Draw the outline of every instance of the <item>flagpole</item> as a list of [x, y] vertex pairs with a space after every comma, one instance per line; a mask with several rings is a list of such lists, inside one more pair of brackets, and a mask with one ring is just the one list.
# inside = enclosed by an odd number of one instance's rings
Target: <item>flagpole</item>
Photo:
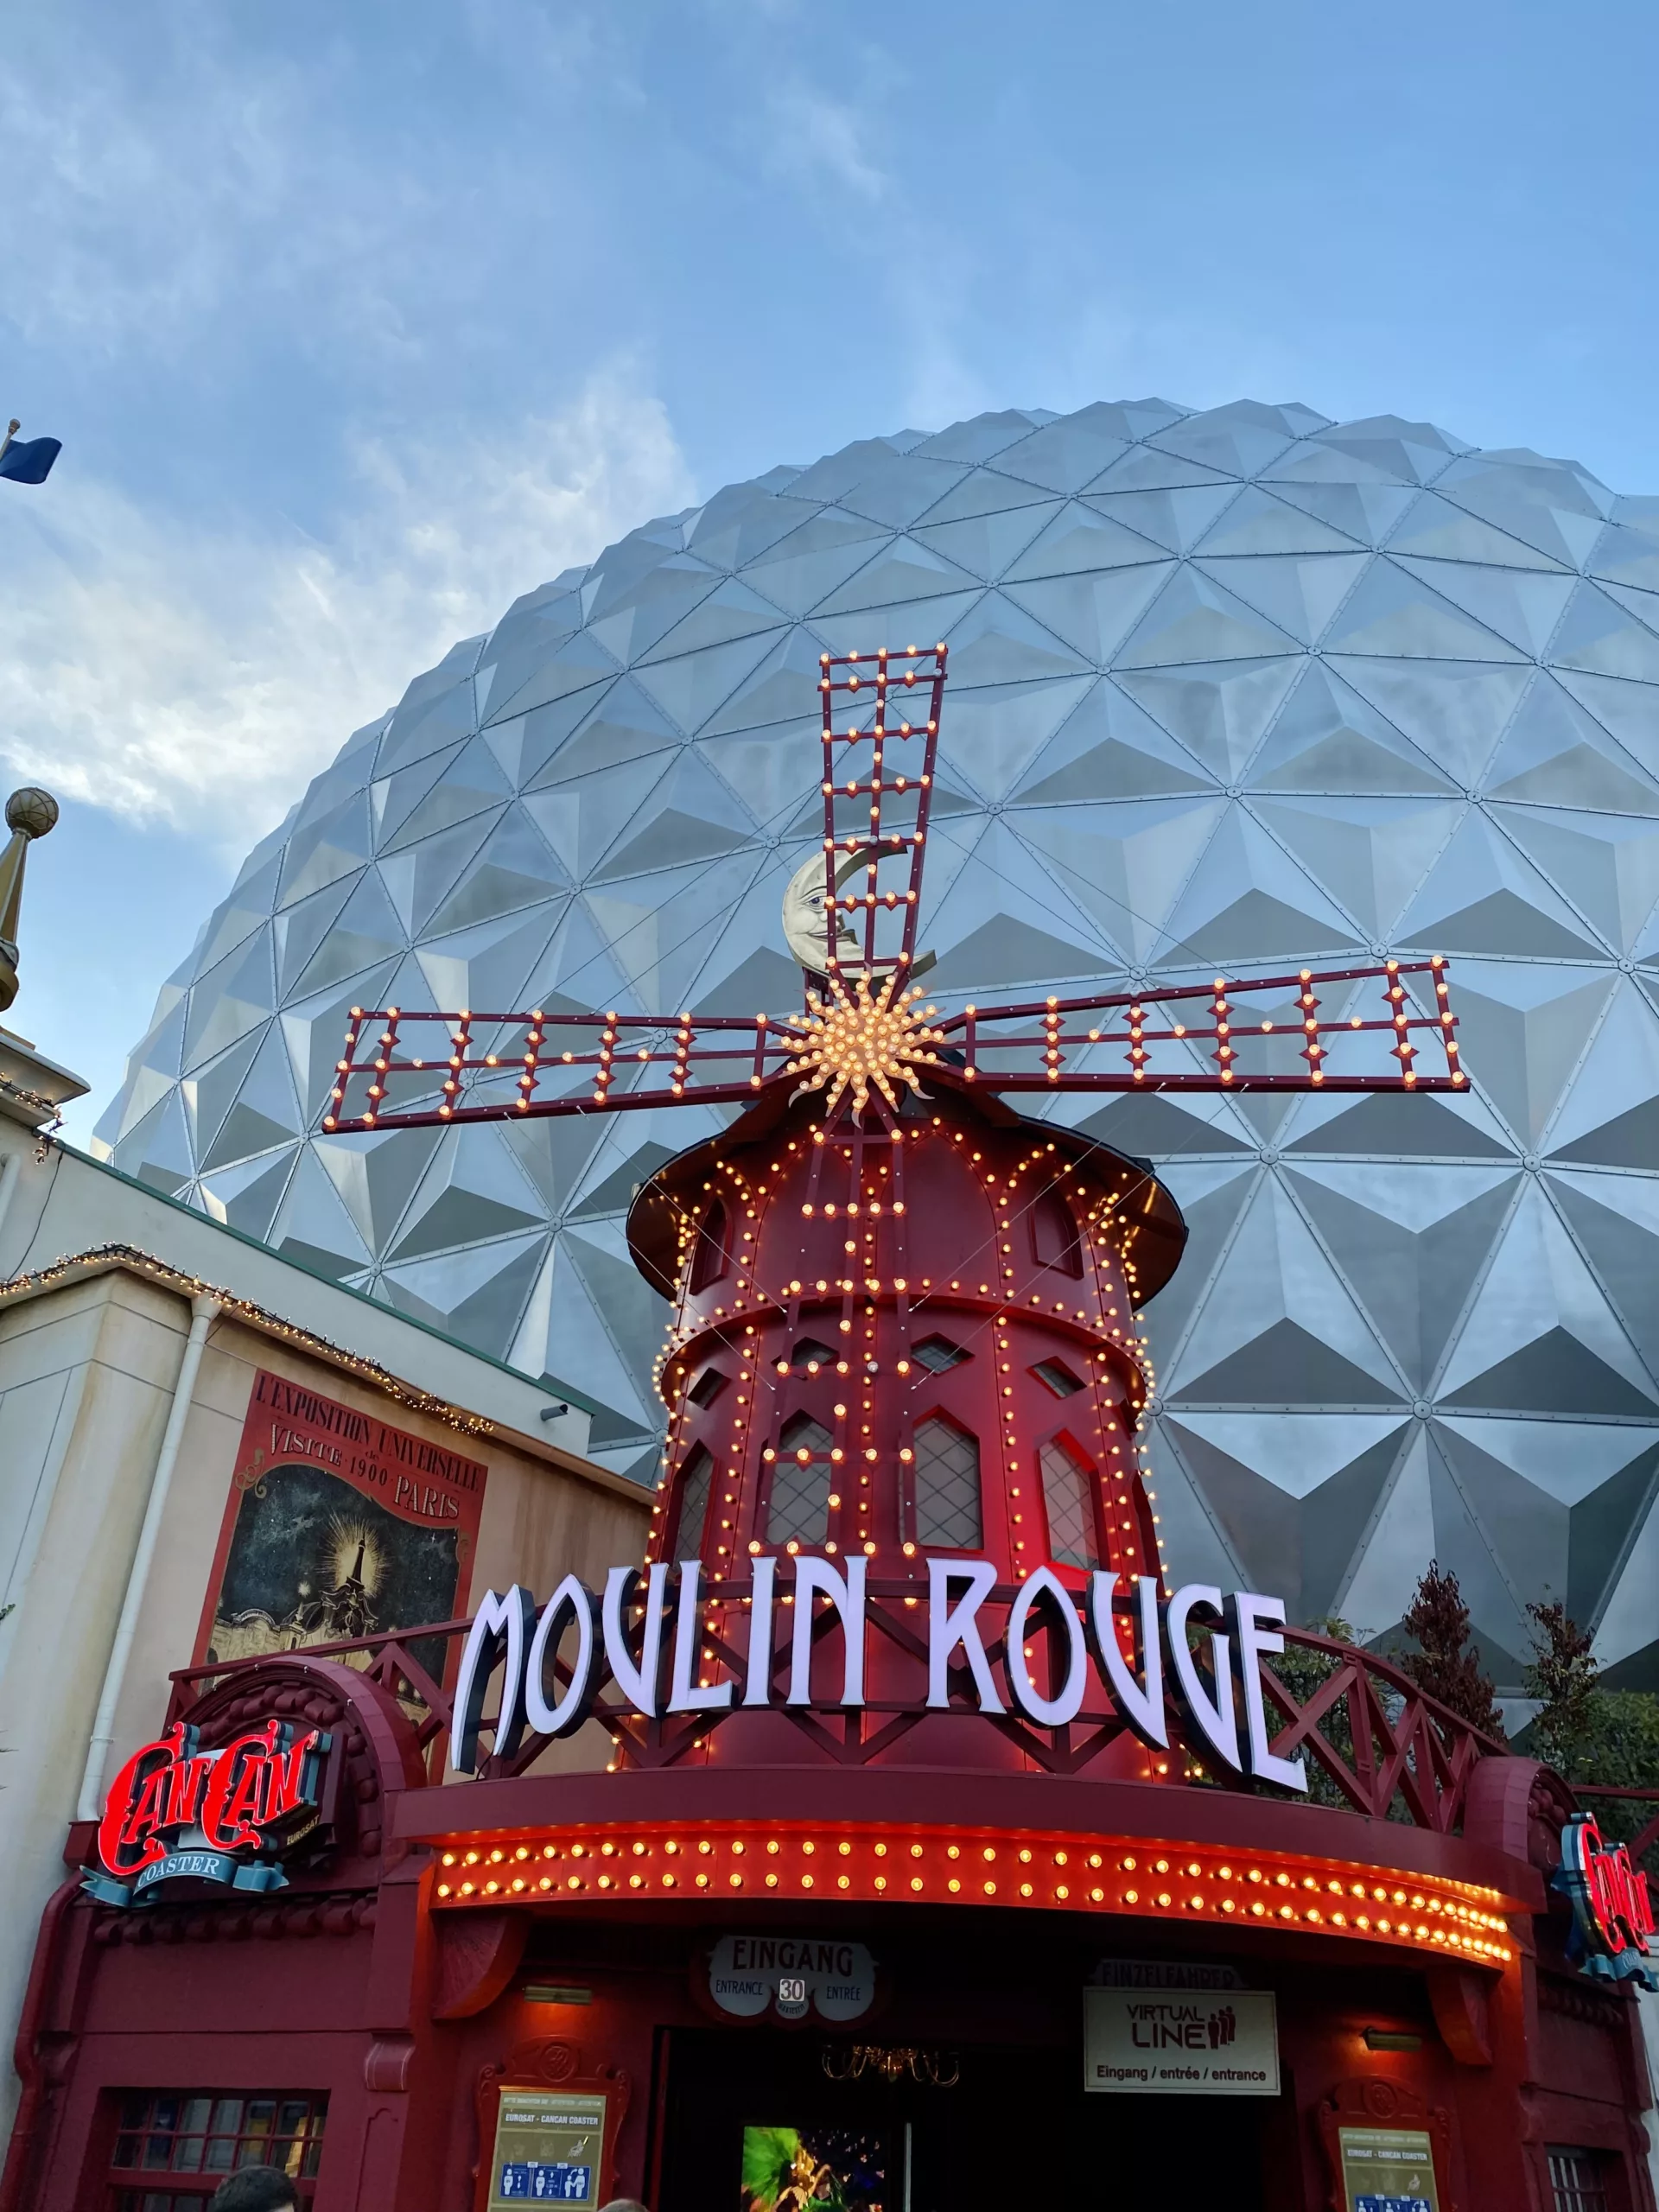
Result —
[[21, 424], [19, 420], [14, 418], [10, 421], [4, 439], [0, 442], [0, 459], [3, 459]]

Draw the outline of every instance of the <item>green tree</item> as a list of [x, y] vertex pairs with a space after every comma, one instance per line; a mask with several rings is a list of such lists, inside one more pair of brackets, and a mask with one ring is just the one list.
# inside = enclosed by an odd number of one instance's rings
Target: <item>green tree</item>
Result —
[[[1525, 1732], [1524, 1747], [1573, 1783], [1637, 1789], [1659, 1789], [1659, 1697], [1649, 1693], [1602, 1688], [1589, 1635], [1580, 1630], [1560, 1602], [1530, 1604], [1535, 1656], [1525, 1677], [1528, 1694], [1543, 1707]], [[1622, 1801], [1592, 1798], [1583, 1801], [1594, 1811], [1602, 1832], [1611, 1840], [1631, 1841], [1659, 1808], [1654, 1800]]]

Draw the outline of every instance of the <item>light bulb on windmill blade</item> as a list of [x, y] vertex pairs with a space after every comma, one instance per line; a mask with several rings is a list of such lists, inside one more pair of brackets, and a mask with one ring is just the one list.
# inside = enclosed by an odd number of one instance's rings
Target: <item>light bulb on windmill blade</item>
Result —
[[[652, 1287], [676, 1303], [672, 1362], [658, 1377], [673, 1418], [652, 1545], [656, 1561], [699, 1560], [712, 1580], [753, 1571], [768, 1592], [779, 1560], [869, 1554], [882, 1515], [907, 1563], [932, 1546], [915, 1503], [923, 1478], [978, 1498], [971, 1548], [1004, 1525], [1002, 1573], [1022, 1582], [1039, 1572], [1043, 1547], [1014, 1455], [1038, 1410], [1020, 1376], [1044, 1371], [1001, 1331], [1011, 1395], [984, 1457], [922, 1408], [912, 1427], [906, 1410], [916, 1370], [963, 1358], [936, 1335], [912, 1344], [908, 1285], [978, 1313], [994, 1292], [955, 1250], [964, 1222], [987, 1209], [998, 1230], [998, 1293], [1034, 1353], [1065, 1364], [1085, 1342], [1120, 1387], [1106, 1436], [1130, 1524], [1161, 1580], [1161, 1527], [1134, 1449], [1154, 1378], [1136, 1311], [1173, 1271], [1186, 1232], [1173, 1199], [1142, 1164], [1018, 1115], [1016, 1093], [1397, 1091], [1403, 1095], [1460, 1089], [1441, 961], [1302, 973], [1300, 1071], [1236, 1049], [1247, 1029], [1281, 1019], [1287, 979], [1212, 981], [937, 1009], [916, 986], [932, 958], [915, 946], [946, 664], [943, 646], [916, 673], [929, 708], [900, 731], [837, 728], [832, 706], [868, 669], [823, 657], [823, 837], [787, 881], [783, 938], [809, 984], [805, 1011], [781, 1016], [681, 1013], [668, 1050], [659, 1015], [594, 1010], [491, 1018], [491, 1032], [517, 1029], [509, 1083], [461, 1015], [363, 1009], [354, 1015], [326, 1127], [382, 1129], [686, 1105], [744, 1109], [718, 1133], [664, 1163], [633, 1192], [626, 1228], [631, 1256]], [[1371, 1025], [1444, 1049], [1445, 1073], [1324, 1073], [1321, 1006], [1338, 983], [1393, 993]], [[817, 1414], [855, 1420], [849, 1397], [800, 1402], [855, 1357], [868, 1382], [856, 1433], [819, 1427]], [[905, 762], [914, 814], [884, 826], [884, 746], [908, 740], [921, 754]], [[410, 1035], [439, 1038], [453, 1089], [441, 1108], [401, 1087], [432, 1056]], [[1051, 1452], [1042, 1479], [1087, 1518], [1088, 1485]], [[1434, 1012], [1413, 1014], [1397, 977], [1433, 968]], [[870, 817], [853, 836], [835, 818], [850, 788]], [[1098, 1308], [1081, 1296], [1086, 1257], [1101, 1275]], [[688, 1721], [705, 1736], [721, 1722], [711, 1707]], [[744, 1362], [732, 1363], [734, 1323], [742, 1324]], [[961, 1473], [955, 1456], [973, 1450], [978, 1474]], [[713, 1496], [716, 1459], [728, 1487]]]

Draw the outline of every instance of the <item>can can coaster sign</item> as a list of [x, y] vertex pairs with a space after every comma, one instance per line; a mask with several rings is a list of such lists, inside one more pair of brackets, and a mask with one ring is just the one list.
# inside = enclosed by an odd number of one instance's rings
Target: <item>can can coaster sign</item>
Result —
[[1424, 2131], [1344, 2126], [1339, 2132], [1344, 2212], [1438, 2212], [1439, 2203], [1430, 2136]]
[[1100, 2093], [1278, 2095], [1280, 2086], [1274, 1999], [1271, 1993], [1239, 1990], [1185, 1993], [1091, 1987], [1084, 1989], [1084, 2088]]
[[488, 2212], [522, 2202], [558, 2202], [570, 2206], [592, 2208], [598, 2201], [595, 2180], [601, 2163], [607, 2114], [605, 2095], [505, 2087], [502, 2089], [497, 2118]]
[[755, 2018], [767, 2013], [785, 2020], [803, 2020], [813, 2011], [824, 2021], [843, 2022], [859, 2018], [869, 2010], [875, 1996], [876, 1968], [871, 1952], [861, 1944], [836, 1939], [741, 1934], [723, 1936], [715, 1945], [707, 1967], [709, 1994], [720, 2010], [738, 2018]]

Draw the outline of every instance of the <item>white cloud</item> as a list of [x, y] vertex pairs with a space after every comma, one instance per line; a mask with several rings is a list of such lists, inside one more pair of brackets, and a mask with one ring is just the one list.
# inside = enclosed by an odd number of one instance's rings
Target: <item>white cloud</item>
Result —
[[60, 471], [37, 492], [7, 486], [9, 535], [0, 546], [8, 647], [0, 661], [0, 753], [15, 772], [138, 821], [161, 821], [240, 849], [270, 828], [352, 730], [393, 704], [408, 682], [461, 638], [489, 627], [517, 594], [597, 551], [647, 516], [683, 507], [692, 496], [686, 467], [663, 405], [617, 371], [595, 377], [569, 410], [490, 441], [461, 438], [399, 453], [372, 446], [361, 455], [357, 500], [327, 543], [275, 528], [207, 527]]
[[836, 195], [849, 194], [869, 205], [884, 198], [890, 181], [870, 151], [868, 130], [857, 108], [798, 83], [778, 89], [770, 96], [768, 124], [771, 156], [777, 168], [814, 188], [828, 185]]

